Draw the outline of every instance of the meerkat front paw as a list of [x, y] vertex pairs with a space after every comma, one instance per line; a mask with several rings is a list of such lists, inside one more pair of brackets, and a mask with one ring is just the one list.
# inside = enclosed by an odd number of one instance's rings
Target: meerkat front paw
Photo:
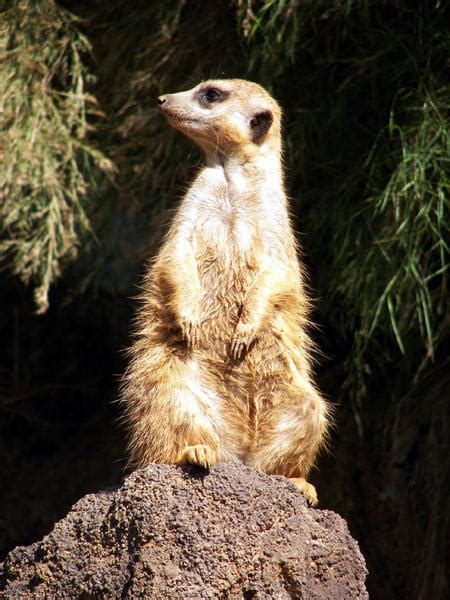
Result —
[[216, 452], [206, 445], [200, 444], [186, 447], [182, 452], [178, 464], [191, 464], [200, 466], [208, 470], [219, 460]]
[[198, 348], [200, 341], [201, 325], [198, 319], [194, 317], [186, 317], [182, 316], [179, 323], [183, 339], [189, 349], [194, 349]]
[[232, 338], [230, 351], [231, 357], [235, 360], [240, 359], [249, 349], [255, 338], [255, 327], [251, 324], [239, 322], [235, 330]]
[[308, 502], [311, 506], [316, 506], [318, 503], [318, 498], [316, 490], [314, 486], [306, 481], [304, 478], [288, 478], [299, 490], [305, 497]]

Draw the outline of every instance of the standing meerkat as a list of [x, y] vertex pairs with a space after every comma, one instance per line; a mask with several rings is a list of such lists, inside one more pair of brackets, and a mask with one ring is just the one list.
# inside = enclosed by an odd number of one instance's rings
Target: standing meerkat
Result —
[[143, 467], [150, 463], [193, 464], [208, 468], [219, 461], [240, 461], [270, 474], [280, 474], [289, 477], [313, 505], [318, 501], [315, 488], [305, 479], [324, 440], [328, 419], [328, 408], [311, 381], [310, 341], [306, 331], [309, 309], [283, 185], [281, 158], [280, 107], [260, 85], [242, 80], [205, 81], [189, 91], [162, 96], [157, 100], [170, 125], [198, 143], [207, 160], [180, 204], [167, 235], [146, 276], [134, 345], [130, 350], [131, 362], [123, 381], [122, 398], [130, 439], [131, 464]]

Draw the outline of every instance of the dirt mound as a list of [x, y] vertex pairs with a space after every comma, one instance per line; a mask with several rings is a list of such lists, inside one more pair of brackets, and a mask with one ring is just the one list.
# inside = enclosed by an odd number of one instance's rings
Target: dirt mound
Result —
[[285, 478], [265, 475], [235, 463], [218, 465], [207, 475], [195, 468], [155, 465], [131, 474], [119, 489], [88, 495], [81, 499], [44, 539], [28, 547], [19, 547], [10, 552], [3, 564], [0, 579], [0, 594], [7, 598], [138, 598], [205, 599], [209, 598], [256, 599], [312, 598], [349, 599], [369, 598], [364, 585], [366, 571], [364, 560], [343, 519], [333, 512], [309, 508], [295, 487]]

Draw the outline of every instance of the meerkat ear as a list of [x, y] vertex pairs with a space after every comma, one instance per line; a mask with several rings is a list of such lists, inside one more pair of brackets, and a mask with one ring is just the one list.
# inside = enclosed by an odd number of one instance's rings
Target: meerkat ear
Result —
[[264, 110], [254, 114], [250, 121], [250, 125], [253, 135], [253, 141], [257, 142], [264, 136], [266, 135], [270, 128], [273, 122], [273, 113], [269, 110]]

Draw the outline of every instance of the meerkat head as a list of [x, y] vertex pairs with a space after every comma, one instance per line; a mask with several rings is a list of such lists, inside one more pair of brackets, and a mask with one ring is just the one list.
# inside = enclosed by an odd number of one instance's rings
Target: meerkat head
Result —
[[280, 149], [280, 129], [281, 111], [279, 106], [266, 90], [257, 84], [243, 80], [230, 79], [228, 80], [212, 80], [201, 83], [192, 89], [187, 91], [159, 96], [158, 101], [159, 107], [169, 120], [170, 125], [194, 140], [207, 154], [214, 152], [224, 155], [243, 152], [254, 154], [263, 148]]

